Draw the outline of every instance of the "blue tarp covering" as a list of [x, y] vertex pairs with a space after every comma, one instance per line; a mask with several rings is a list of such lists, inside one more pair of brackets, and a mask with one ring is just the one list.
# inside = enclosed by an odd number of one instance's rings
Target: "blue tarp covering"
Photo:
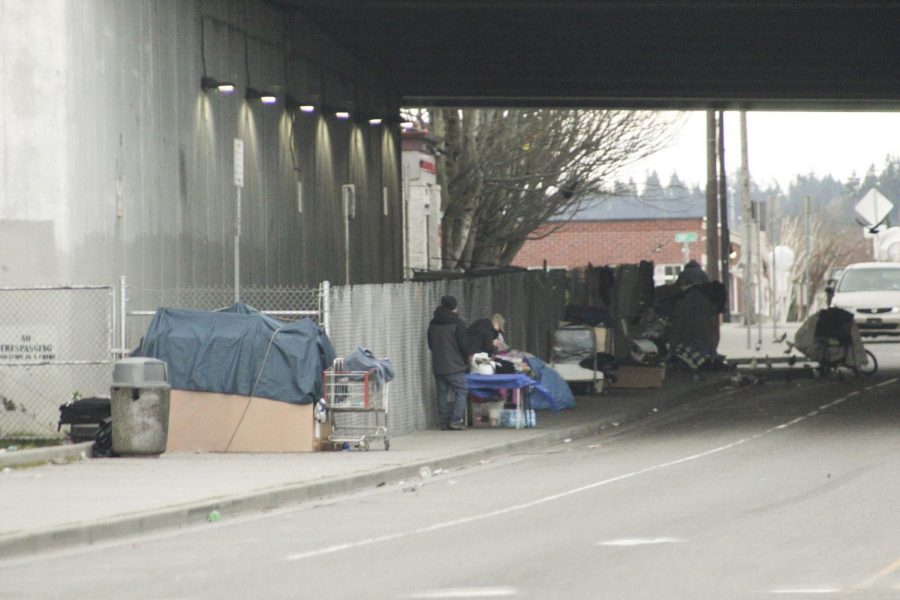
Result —
[[502, 374], [486, 375], [469, 373], [466, 377], [468, 393], [479, 398], [489, 398], [496, 395], [498, 390], [507, 389], [517, 389], [531, 386], [539, 394], [533, 394], [531, 398], [531, 407], [537, 409], [539, 405], [544, 408], [550, 408], [557, 412], [556, 401], [548, 389], [540, 383], [521, 373], [511, 374]]
[[236, 304], [229, 308], [216, 312], [163, 308], [158, 309], [140, 346], [134, 355], [157, 358], [167, 363], [170, 384], [173, 388], [253, 396], [300, 404], [314, 403], [322, 396], [322, 371], [333, 363], [335, 353], [328, 338], [312, 320], [305, 319], [292, 323], [285, 323], [267, 316], [246, 305]]
[[544, 410], [550, 408], [556, 410], [575, 409], [575, 399], [570, 387], [557, 371], [547, 365], [539, 358], [528, 355], [525, 359], [541, 384], [548, 392], [555, 402], [555, 406], [543, 398], [532, 398], [532, 407], [537, 410]]

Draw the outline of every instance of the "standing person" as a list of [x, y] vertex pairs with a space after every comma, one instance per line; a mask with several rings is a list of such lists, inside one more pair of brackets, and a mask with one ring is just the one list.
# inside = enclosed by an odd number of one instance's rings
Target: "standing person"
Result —
[[503, 337], [503, 329], [505, 324], [505, 320], [503, 316], [499, 314], [494, 314], [490, 319], [486, 318], [479, 319], [475, 321], [468, 327], [467, 332], [468, 346], [469, 354], [484, 353], [492, 355], [509, 349]]
[[684, 266], [682, 270], [678, 275], [676, 283], [681, 286], [685, 286], [697, 284], [709, 283], [711, 279], [696, 260], [690, 259]]
[[[469, 357], [467, 350], [466, 325], [457, 313], [458, 307], [456, 297], [446, 295], [441, 298], [440, 304], [435, 310], [427, 332], [428, 345], [432, 355], [432, 366], [437, 388], [438, 409], [443, 430], [465, 430], [464, 420], [466, 407], [467, 390], [466, 375], [468, 371]], [[452, 394], [452, 399], [448, 402], [448, 392]]]

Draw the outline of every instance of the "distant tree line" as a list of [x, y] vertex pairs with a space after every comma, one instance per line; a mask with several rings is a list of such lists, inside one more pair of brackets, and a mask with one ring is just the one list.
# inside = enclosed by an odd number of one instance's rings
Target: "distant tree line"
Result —
[[[838, 231], [857, 226], [854, 206], [874, 186], [896, 205], [886, 224], [890, 226], [900, 225], [900, 157], [888, 155], [879, 171], [873, 163], [862, 178], [854, 173], [845, 182], [828, 175], [820, 176], [814, 173], [796, 175], [784, 191], [779, 184], [771, 184], [761, 187], [751, 179], [751, 201], [767, 203], [771, 207], [773, 199], [776, 213], [780, 217], [802, 217], [805, 196], [810, 196], [811, 213], [819, 216], [826, 231]], [[696, 184], [686, 185], [674, 171], [664, 187], [657, 172], [649, 171], [641, 187], [632, 179], [626, 182], [616, 181], [608, 191], [611, 196], [630, 196], [645, 201], [673, 199], [689, 199], [699, 201], [705, 198], [705, 190]], [[741, 183], [738, 173], [733, 173], [728, 179], [729, 222], [732, 228], [740, 226], [742, 212]]]

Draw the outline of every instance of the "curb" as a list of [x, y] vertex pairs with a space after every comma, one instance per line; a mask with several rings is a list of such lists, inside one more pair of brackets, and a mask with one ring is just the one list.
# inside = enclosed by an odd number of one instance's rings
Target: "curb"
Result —
[[436, 469], [452, 469], [474, 464], [482, 460], [549, 446], [566, 440], [587, 437], [609, 427], [614, 427], [649, 416], [651, 404], [661, 407], [681, 404], [686, 400], [679, 394], [675, 398], [647, 403], [636, 402], [633, 408], [588, 422], [542, 433], [523, 439], [427, 460], [314, 482], [289, 484], [264, 490], [221, 498], [212, 498], [180, 505], [88, 522], [9, 535], [0, 537], [0, 555], [3, 559], [97, 543], [164, 530], [172, 530], [205, 523], [211, 511], [218, 511], [222, 518], [243, 516], [375, 487], [381, 483], [418, 477], [419, 468], [426, 466]]
[[0, 453], [0, 468], [41, 465], [48, 463], [67, 463], [87, 459], [93, 456], [92, 450], [93, 442], [81, 442], [83, 443], [19, 450]]

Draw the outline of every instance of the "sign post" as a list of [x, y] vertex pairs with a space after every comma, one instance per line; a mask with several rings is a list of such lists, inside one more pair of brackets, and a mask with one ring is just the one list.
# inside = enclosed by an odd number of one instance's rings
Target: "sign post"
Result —
[[684, 261], [686, 264], [690, 259], [690, 243], [698, 241], [698, 237], [696, 232], [679, 232], [675, 233], [674, 240], [677, 243], [683, 243]]
[[240, 248], [241, 226], [241, 196], [244, 183], [244, 149], [243, 140], [239, 138], [235, 138], [233, 147], [234, 165], [234, 184], [236, 188], [235, 207], [234, 250], [234, 303], [240, 302]]

